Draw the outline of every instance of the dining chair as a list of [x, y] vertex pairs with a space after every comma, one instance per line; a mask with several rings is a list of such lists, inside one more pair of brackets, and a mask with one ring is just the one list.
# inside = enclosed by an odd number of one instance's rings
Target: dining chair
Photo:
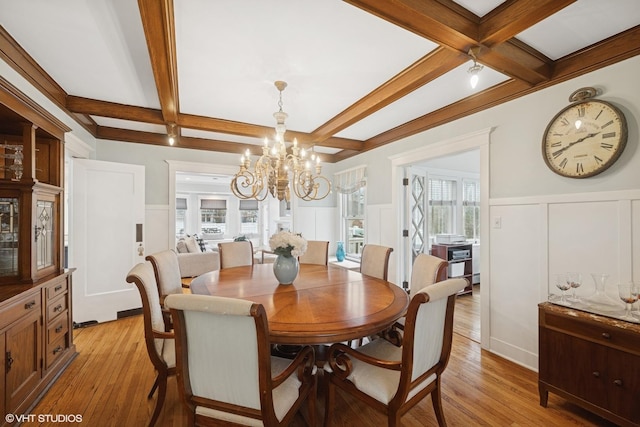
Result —
[[168, 296], [166, 302], [175, 320], [175, 330], [177, 346], [177, 378], [180, 395], [188, 413], [188, 425], [223, 425], [280, 426], [289, 424], [303, 403], [307, 403], [309, 425], [315, 425], [315, 403], [317, 391], [314, 350], [309, 346], [303, 347], [293, 360], [271, 356], [268, 321], [263, 305], [245, 300], [212, 296], [186, 294]]
[[388, 275], [388, 267], [390, 255], [393, 250], [394, 249], [389, 247], [371, 244], [366, 244], [363, 248], [361, 255], [360, 273], [385, 280], [387, 280]]
[[412, 268], [410, 283], [411, 289], [422, 289], [437, 282], [445, 280], [447, 277], [447, 270], [448, 262], [441, 258], [429, 254], [421, 253], [415, 259]]
[[252, 242], [248, 240], [245, 241], [239, 241], [218, 243], [218, 249], [220, 257], [220, 269], [229, 268], [240, 266], [254, 265], [253, 247]]
[[322, 241], [309, 240], [307, 243], [307, 249], [305, 253], [299, 257], [299, 263], [304, 264], [328, 265], [328, 251], [329, 241]]
[[159, 294], [159, 303], [162, 310], [165, 322], [165, 331], [173, 330], [172, 323], [169, 311], [164, 308], [164, 301], [167, 295], [171, 294], [182, 293], [183, 291], [179, 263], [177, 254], [172, 250], [166, 250], [148, 255], [145, 259], [150, 262], [153, 267], [154, 272]]
[[327, 362], [324, 368], [327, 382], [325, 412], [325, 426], [331, 426], [331, 415], [335, 408], [335, 388], [339, 388], [387, 415], [388, 426], [399, 426], [401, 416], [430, 393], [438, 426], [446, 426], [441, 399], [441, 377], [448, 363], [452, 345], [453, 317], [457, 293], [469, 283], [465, 278], [454, 278], [439, 282], [421, 290], [412, 297], [407, 311], [404, 336], [401, 346], [397, 346], [384, 339], [377, 339], [356, 349], [340, 343], [333, 344], [329, 349]]
[[143, 308], [144, 337], [148, 355], [157, 373], [156, 378], [147, 398], [151, 399], [156, 389], [158, 389], [158, 395], [155, 407], [148, 425], [154, 426], [160, 414], [166, 396], [167, 382], [168, 377], [176, 374], [176, 367], [175, 341], [173, 332], [165, 332], [165, 327], [154, 270], [152, 264], [148, 261], [136, 265], [130, 270], [126, 278], [127, 283], [134, 283], [140, 292]]

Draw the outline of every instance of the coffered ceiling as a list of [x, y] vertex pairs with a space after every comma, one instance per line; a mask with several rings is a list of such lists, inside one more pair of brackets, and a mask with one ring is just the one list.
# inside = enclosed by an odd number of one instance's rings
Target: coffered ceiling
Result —
[[[283, 93], [283, 110], [289, 114], [286, 137], [322, 153], [324, 161], [335, 162], [617, 62], [640, 54], [640, 10], [637, 0], [344, 0], [140, 0], [136, 3], [130, 0], [0, 0], [0, 57], [100, 139], [167, 146], [167, 135], [173, 128], [179, 136], [176, 147], [238, 153], [262, 143], [263, 137], [273, 137], [274, 113], [278, 108], [278, 92], [272, 82], [282, 79], [289, 84]], [[477, 88], [471, 89], [467, 71], [473, 63], [467, 51], [478, 46], [478, 62], [484, 65]]]

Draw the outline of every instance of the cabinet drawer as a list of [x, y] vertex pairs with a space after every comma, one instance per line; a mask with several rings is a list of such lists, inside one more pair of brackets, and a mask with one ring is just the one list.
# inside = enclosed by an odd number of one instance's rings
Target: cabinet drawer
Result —
[[[633, 331], [628, 331], [623, 328], [606, 325], [593, 322], [588, 322], [564, 316], [551, 313], [545, 313], [544, 318], [544, 322], [547, 327], [556, 329], [567, 334], [601, 344], [626, 350], [636, 354], [640, 354], [640, 334]], [[622, 324], [627, 323], [623, 321], [618, 321]]]
[[0, 329], [10, 324], [19, 319], [23, 316], [35, 312], [40, 312], [41, 308], [41, 295], [39, 291], [30, 294], [19, 299], [9, 307], [2, 311], [0, 311], [0, 319], [2, 319], [2, 323], [0, 323]]
[[64, 354], [67, 347], [67, 338], [68, 332], [62, 335], [59, 340], [47, 346], [46, 363], [46, 367], [47, 369], [52, 365]]
[[61, 295], [60, 297], [54, 300], [47, 302], [47, 323], [54, 319], [67, 309], [67, 299], [66, 295]]
[[47, 330], [47, 344], [50, 345], [63, 336], [68, 332], [69, 328], [69, 315], [67, 310], [66, 310], [52, 322], [49, 323]]
[[63, 293], [67, 292], [68, 286], [67, 287], [67, 282], [68, 281], [64, 280], [56, 283], [47, 287], [47, 299], [50, 300]]

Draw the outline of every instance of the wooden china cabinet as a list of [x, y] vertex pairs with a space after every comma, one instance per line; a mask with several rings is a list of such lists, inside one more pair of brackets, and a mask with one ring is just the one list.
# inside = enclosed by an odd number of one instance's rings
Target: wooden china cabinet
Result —
[[3, 367], [0, 371], [0, 425], [10, 425], [5, 414], [25, 415], [76, 355], [72, 332], [71, 299], [71, 270], [65, 269], [63, 257], [64, 179], [64, 133], [71, 130], [0, 77], [0, 351], [3, 356]]

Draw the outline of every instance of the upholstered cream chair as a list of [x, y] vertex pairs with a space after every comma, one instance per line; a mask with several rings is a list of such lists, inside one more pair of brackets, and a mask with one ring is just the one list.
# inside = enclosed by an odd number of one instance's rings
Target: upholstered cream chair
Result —
[[253, 248], [252, 242], [248, 240], [244, 241], [239, 241], [218, 243], [218, 249], [220, 260], [220, 269], [229, 268], [240, 266], [253, 265], [254, 263]]
[[338, 387], [387, 415], [389, 426], [399, 426], [401, 416], [430, 393], [435, 413], [439, 426], [446, 426], [441, 400], [441, 377], [447, 365], [452, 344], [453, 318], [456, 294], [467, 285], [467, 279], [457, 278], [443, 281], [427, 287], [413, 295], [408, 308], [402, 345], [398, 347], [384, 339], [377, 339], [356, 349], [340, 343], [334, 344], [330, 347], [325, 372], [327, 376], [327, 389], [325, 426], [331, 425], [331, 414], [334, 410], [335, 388]]
[[156, 378], [148, 396], [150, 400], [158, 387], [158, 395], [155, 407], [149, 422], [149, 426], [155, 425], [165, 400], [167, 384], [167, 376], [176, 374], [175, 361], [175, 342], [173, 333], [164, 331], [165, 325], [159, 299], [158, 287], [156, 283], [155, 274], [151, 262], [136, 264], [129, 272], [126, 279], [127, 283], [135, 283], [140, 293], [143, 306], [143, 316], [145, 343], [149, 357], [157, 373]]
[[159, 293], [159, 303], [164, 315], [165, 325], [165, 331], [169, 331], [173, 328], [170, 315], [168, 310], [164, 309], [164, 300], [168, 294], [182, 293], [182, 284], [178, 259], [176, 253], [172, 250], [166, 250], [146, 256], [148, 257], [144, 258], [152, 264]]
[[307, 264], [328, 265], [328, 251], [329, 241], [320, 241], [308, 240], [307, 243], [307, 249], [305, 253], [299, 257], [299, 263], [303, 264]]
[[445, 280], [447, 277], [447, 270], [448, 262], [440, 258], [424, 253], [418, 255], [414, 261], [412, 268], [410, 289], [418, 290], [422, 289], [437, 282]]
[[302, 348], [293, 361], [270, 356], [269, 326], [263, 305], [244, 300], [211, 296], [186, 294], [167, 296], [166, 303], [174, 317], [177, 346], [177, 376], [180, 395], [188, 411], [188, 425], [226, 425], [279, 426], [289, 424], [305, 401], [307, 402], [309, 423], [314, 426], [316, 392], [315, 361], [313, 349], [308, 346]]
[[388, 276], [388, 267], [390, 255], [393, 250], [393, 248], [378, 245], [366, 244], [363, 248], [361, 256], [361, 260], [360, 273], [386, 280]]

